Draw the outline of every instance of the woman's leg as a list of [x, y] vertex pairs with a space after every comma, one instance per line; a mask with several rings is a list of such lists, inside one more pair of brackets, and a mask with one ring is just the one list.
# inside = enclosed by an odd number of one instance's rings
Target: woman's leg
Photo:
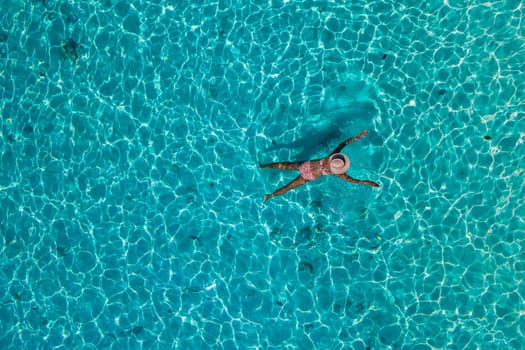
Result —
[[283, 170], [296, 170], [298, 171], [300, 166], [303, 162], [275, 162], [277, 163], [264, 164], [260, 164], [261, 169], [262, 168], [271, 168]]
[[263, 202], [266, 202], [266, 200], [272, 197], [283, 194], [289, 191], [290, 190], [300, 186], [306, 183], [308, 181], [306, 180], [300, 176], [299, 176], [291, 182], [285, 186], [277, 190], [271, 194], [265, 195], [264, 198]]

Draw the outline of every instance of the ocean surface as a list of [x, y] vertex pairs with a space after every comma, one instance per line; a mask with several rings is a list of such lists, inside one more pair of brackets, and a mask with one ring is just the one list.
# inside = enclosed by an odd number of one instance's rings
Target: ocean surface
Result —
[[[0, 10], [0, 349], [525, 349], [525, 6], [520, 0], [285, 1], [3, 0]], [[328, 155], [340, 142], [365, 130], [370, 133], [342, 150], [352, 159], [348, 175], [380, 183], [378, 188], [348, 183], [330, 175], [263, 203], [263, 196], [291, 181], [298, 173], [259, 168], [260, 163], [313, 159]]]

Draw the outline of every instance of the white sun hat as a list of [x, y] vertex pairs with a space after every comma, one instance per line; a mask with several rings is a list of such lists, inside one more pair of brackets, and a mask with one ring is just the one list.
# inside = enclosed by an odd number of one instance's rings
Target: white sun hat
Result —
[[339, 153], [334, 153], [329, 157], [330, 169], [331, 173], [339, 175], [345, 173], [349, 168], [350, 164], [350, 160], [345, 154]]

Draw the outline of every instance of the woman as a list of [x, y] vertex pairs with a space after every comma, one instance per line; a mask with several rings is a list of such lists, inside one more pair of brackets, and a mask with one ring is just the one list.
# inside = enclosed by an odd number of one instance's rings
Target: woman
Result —
[[368, 131], [365, 130], [357, 136], [347, 140], [338, 145], [328, 157], [320, 159], [296, 162], [282, 162], [272, 163], [264, 165], [260, 165], [261, 168], [272, 168], [284, 170], [296, 170], [300, 172], [300, 175], [290, 183], [272, 193], [264, 196], [264, 202], [268, 199], [275, 196], [283, 194], [290, 190], [316, 179], [324, 175], [334, 175], [346, 181], [358, 184], [364, 184], [376, 187], [380, 187], [377, 183], [367, 180], [357, 180], [344, 173], [349, 169], [350, 161], [348, 157], [340, 152], [344, 147], [350, 143], [360, 139], [367, 135]]

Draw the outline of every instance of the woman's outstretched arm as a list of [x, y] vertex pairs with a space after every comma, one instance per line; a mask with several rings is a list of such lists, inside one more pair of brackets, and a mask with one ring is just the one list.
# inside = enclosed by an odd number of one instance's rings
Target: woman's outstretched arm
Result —
[[331, 154], [338, 153], [347, 145], [352, 142], [356, 141], [362, 138], [368, 134], [368, 130], [364, 130], [357, 136], [350, 138], [347, 140], [338, 145]]
[[269, 198], [286, 193], [290, 190], [300, 186], [306, 183], [308, 181], [306, 180], [300, 176], [296, 178], [291, 182], [285, 186], [277, 190], [271, 194], [268, 194], [264, 196], [264, 198], [263, 202], [266, 202]]
[[379, 187], [379, 184], [376, 183], [372, 181], [366, 180], [361, 180], [355, 179], [351, 177], [346, 174], [341, 174], [336, 176], [344, 180], [352, 183], [369, 185], [370, 186], [375, 187]]

